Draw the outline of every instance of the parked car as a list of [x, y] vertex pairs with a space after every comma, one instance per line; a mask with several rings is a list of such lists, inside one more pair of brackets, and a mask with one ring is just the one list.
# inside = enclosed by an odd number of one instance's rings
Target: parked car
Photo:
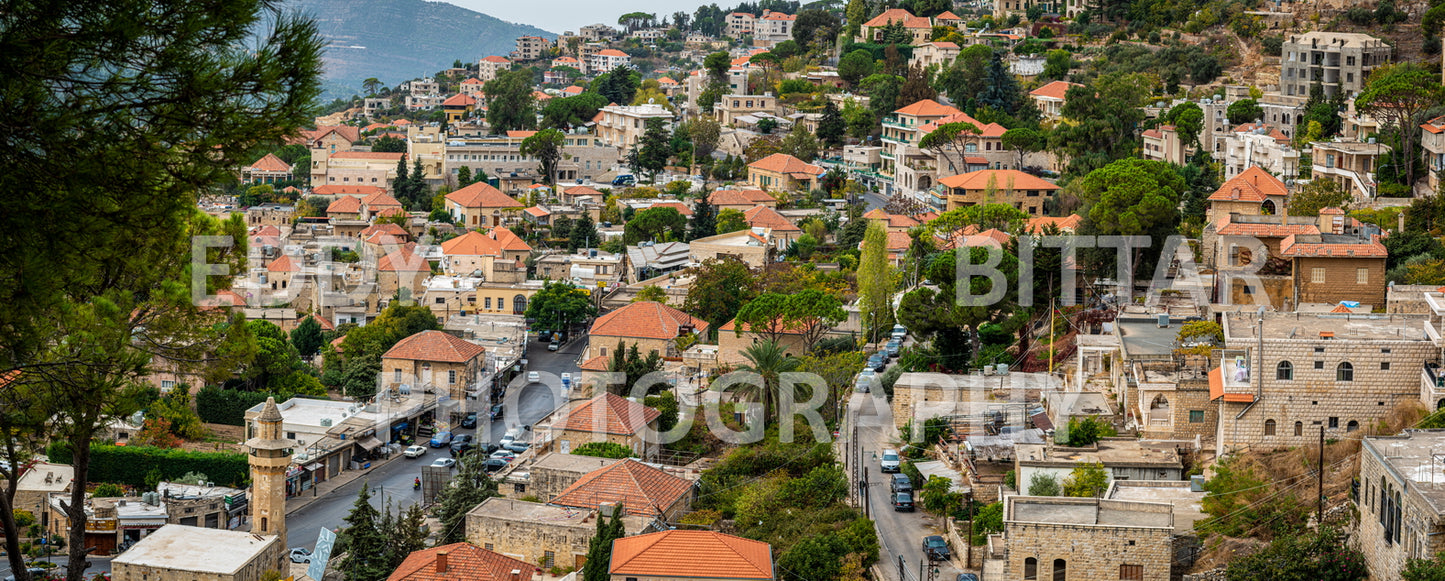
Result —
[[893, 498], [892, 503], [895, 511], [900, 512], [912, 512], [914, 509], [913, 497], [911, 492], [897, 492], [892, 494]]
[[504, 460], [493, 458], [489, 458], [485, 460], [483, 468], [486, 473], [493, 473], [502, 470], [508, 466], [508, 462]]
[[488, 456], [499, 449], [500, 449], [500, 446], [494, 443], [482, 443], [484, 444], [479, 444], [475, 447], [473, 449], [484, 456]]
[[[895, 325], [891, 331], [891, 338], [896, 339], [900, 341], [907, 335], [907, 330], [905, 326], [899, 325]], [[927, 284], [927, 281], [924, 282]]]
[[490, 419], [495, 420], [504, 417], [504, 405], [500, 404], [492, 405], [489, 412]]
[[507, 448], [503, 448], [492, 453], [489, 457], [492, 458], [502, 459], [509, 462], [515, 459], [516, 453]]
[[540, 383], [540, 376], [539, 372], [535, 371], [529, 371], [527, 375], [527, 383]]
[[453, 458], [437, 458], [430, 466], [437, 467], [453, 468], [456, 464], [456, 460]]
[[478, 421], [478, 417], [476, 412], [469, 412], [460, 423], [461, 427], [466, 428], [475, 428]]
[[558, 351], [560, 347], [560, 343], [556, 340], [552, 340], [548, 345], [547, 350], [553, 352]]
[[615, 177], [612, 181], [612, 185], [617, 186], [630, 186], [636, 184], [636, 177], [630, 174], [622, 174]]
[[893, 475], [890, 482], [890, 489], [892, 493], [907, 492], [912, 492], [911, 480], [910, 477], [904, 474], [899, 473]]
[[886, 343], [885, 350], [888, 357], [897, 357], [901, 350], [903, 340], [895, 338]]
[[523, 425], [511, 428], [505, 433], [498, 443], [502, 447], [506, 447], [522, 437], [523, 435], [531, 430], [530, 425]]
[[885, 473], [896, 473], [900, 471], [900, 457], [897, 451], [890, 449], [885, 449], [882, 454], [880, 465], [881, 471]]
[[430, 441], [430, 446], [433, 448], [440, 448], [449, 445], [453, 438], [452, 433], [444, 431], [434, 434]]
[[531, 444], [529, 443], [513, 442], [504, 447], [504, 448], [517, 454], [521, 454], [530, 448]]
[[887, 357], [881, 352], [875, 353], [869, 357], [866, 367], [880, 373], [886, 369], [887, 363]]
[[872, 386], [877, 382], [877, 375], [875, 371], [871, 369], [864, 369], [857, 377], [855, 384], [856, 391], [864, 393], [869, 393]]
[[292, 563], [310, 563], [312, 559], [311, 551], [303, 547], [296, 547], [289, 550], [289, 558]]
[[417, 458], [426, 454], [426, 447], [418, 445], [412, 445], [404, 450], [403, 455], [409, 458]]
[[930, 535], [923, 538], [922, 547], [926, 556], [930, 561], [941, 560], [946, 560], [951, 557], [951, 553], [946, 541], [942, 536], [936, 535]]
[[551, 340], [552, 334], [551, 330], [544, 330], [538, 333], [538, 342], [547, 342]]
[[450, 445], [450, 450], [453, 456], [470, 449], [474, 446], [474, 440], [473, 436], [465, 434], [460, 434], [455, 436]]

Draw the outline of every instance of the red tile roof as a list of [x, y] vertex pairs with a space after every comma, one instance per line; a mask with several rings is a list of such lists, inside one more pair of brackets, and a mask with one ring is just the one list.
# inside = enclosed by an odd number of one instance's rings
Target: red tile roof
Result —
[[341, 151], [330, 155], [330, 159], [352, 159], [383, 160], [395, 163], [406, 155], [401, 152], [371, 152]]
[[492, 186], [484, 182], [478, 182], [450, 193], [444, 198], [467, 208], [496, 208], [523, 207], [524, 205]]
[[1030, 96], [1042, 97], [1061, 100], [1065, 99], [1066, 94], [1069, 88], [1082, 85], [1075, 83], [1070, 83], [1063, 81], [1054, 81], [1030, 92]]
[[587, 360], [580, 365], [580, 369], [583, 371], [605, 371], [609, 370], [611, 358], [607, 356], [598, 356]]
[[269, 263], [267, 267], [268, 272], [295, 272], [300, 270], [288, 255], [282, 255]]
[[691, 492], [693, 485], [690, 481], [644, 464], [634, 459], [627, 459], [586, 474], [549, 502], [554, 505], [593, 509], [605, 503], [624, 505], [627, 515], [659, 517]]
[[480, 60], [488, 62], [502, 64], [507, 64], [511, 62], [510, 60], [505, 57], [493, 55], [484, 57]]
[[775, 210], [766, 206], [759, 205], [745, 211], [744, 214], [746, 223], [751, 227], [763, 227], [768, 228], [775, 232], [802, 232], [799, 228]]
[[1445, 132], [1445, 116], [1441, 116], [1430, 120], [1420, 125], [1421, 128], [1426, 131], [1433, 134], [1437, 134]]
[[[520, 571], [522, 581], [531, 581], [535, 565], [511, 558], [466, 542], [461, 542], [413, 552], [392, 572], [386, 581], [513, 581], [512, 571]], [[439, 563], [439, 555], [445, 553], [445, 558]]]
[[477, 98], [465, 93], [460, 93], [447, 98], [442, 104], [443, 107], [462, 107], [475, 106], [477, 103]]
[[1082, 221], [1082, 218], [1076, 214], [1071, 214], [1070, 216], [1064, 217], [1041, 217], [1031, 218], [1026, 225], [1026, 231], [1035, 234], [1042, 233], [1047, 226], [1052, 225], [1056, 227], [1062, 232], [1074, 232]]
[[1282, 238], [1296, 234], [1307, 235], [1317, 235], [1321, 233], [1314, 224], [1284, 224], [1246, 223], [1232, 222], [1229, 216], [1224, 216], [1217, 225], [1217, 231], [1219, 235], [1276, 238]]
[[568, 413], [566, 421], [559, 427], [561, 430], [620, 435], [633, 435], [639, 433], [649, 424], [660, 416], [660, 412], [612, 393], [608, 392], [582, 403]]
[[814, 175], [821, 175], [825, 171], [819, 166], [809, 164], [793, 156], [782, 153], [776, 153], [747, 165], [750, 169], [795, 175], [799, 174]]
[[1330, 312], [1333, 313], [1353, 313], [1352, 309], [1341, 304], [1333, 308]]
[[379, 234], [388, 235], [401, 238], [409, 238], [409, 233], [397, 224], [389, 223], [374, 224], [361, 231], [358, 236], [362, 239], [365, 240]]
[[946, 12], [937, 15], [933, 18], [937, 21], [946, 20], [961, 20], [961, 18], [950, 11], [944, 11]]
[[905, 28], [931, 28], [932, 25], [928, 18], [916, 16], [904, 9], [898, 8], [892, 8], [885, 11], [878, 16], [864, 23], [863, 26], [873, 28], [882, 27], [886, 26], [892, 22], [902, 22]]
[[359, 213], [361, 209], [361, 200], [354, 196], [348, 195], [338, 196], [338, 198], [329, 204], [326, 210], [327, 213]]
[[485, 84], [481, 80], [475, 77], [472, 77], [465, 80], [460, 83], [462, 85], [478, 85]]
[[381, 208], [401, 208], [402, 204], [398, 200], [384, 192], [376, 192], [362, 199], [361, 204], [372, 211], [375, 211]]
[[1211, 201], [1233, 201], [1264, 202], [1268, 196], [1288, 196], [1288, 191], [1284, 183], [1264, 170], [1256, 166], [1251, 166], [1237, 176], [1227, 181], [1207, 199]]
[[1278, 143], [1287, 143], [1290, 139], [1276, 128], [1271, 125], [1264, 123], [1245, 123], [1236, 127], [1233, 131], [1236, 133], [1252, 133], [1258, 130], [1262, 130], [1271, 137]]
[[506, 132], [507, 137], [515, 139], [524, 139], [535, 135], [537, 131], [510, 130]]
[[663, 202], [657, 202], [652, 204], [649, 209], [652, 208], [672, 208], [676, 210], [683, 216], [692, 216], [693, 214], [692, 210], [688, 205], [681, 202], [671, 201], [667, 201]]
[[614, 541], [608, 572], [614, 576], [676, 578], [773, 579], [774, 569], [769, 544], [713, 531], [678, 529], [621, 538]]
[[562, 191], [563, 195], [568, 196], [596, 196], [600, 200], [603, 196], [603, 194], [595, 189], [588, 186], [573, 186]]
[[617, 57], [629, 57], [626, 53], [616, 49], [605, 49], [600, 51], [596, 54], [600, 56]]
[[717, 190], [709, 195], [708, 203], [715, 206], [722, 205], [742, 205], [757, 204], [777, 201], [772, 196], [761, 190], [749, 189], [751, 190]]
[[969, 123], [978, 128], [980, 137], [1001, 137], [1008, 129], [997, 123], [983, 123], [965, 113], [959, 112], [935, 120], [923, 125], [918, 128], [919, 134], [926, 134], [944, 125], [954, 123]]
[[533, 249], [520, 237], [507, 228], [498, 227], [490, 230], [487, 234], [498, 242], [504, 250], [529, 251]]
[[332, 133], [336, 134], [349, 142], [355, 142], [360, 140], [360, 128], [346, 125], [338, 125], [334, 126], [320, 126], [315, 130], [303, 130], [302, 135], [309, 141], [317, 141]]
[[447, 240], [440, 245], [443, 254], [450, 256], [462, 255], [473, 256], [502, 256], [501, 245], [494, 239], [478, 231], [472, 230], [460, 236]]
[[1369, 242], [1361, 241], [1357, 243], [1335, 243], [1325, 242], [1313, 236], [1309, 237], [1305, 240], [1299, 240], [1299, 236], [1291, 235], [1282, 240], [1280, 246], [1280, 255], [1287, 258], [1310, 257], [1357, 258], [1383, 258], [1388, 256], [1388, 252], [1383, 244], [1379, 242], [1379, 236], [1375, 234]]
[[590, 334], [594, 336], [658, 339], [670, 340], [681, 335], [683, 327], [691, 327], [700, 333], [706, 331], [708, 325], [706, 321], [695, 318], [675, 308], [654, 301], [643, 301], [629, 304], [596, 319], [591, 328]]
[[465, 363], [485, 353], [485, 348], [440, 330], [427, 330], [404, 338], [383, 354], [382, 358], [436, 362]]
[[905, 115], [917, 117], [943, 117], [960, 113], [961, 111], [951, 106], [941, 104], [934, 100], [929, 99], [925, 99], [895, 110], [894, 113], [900, 115]]
[[992, 177], [993, 187], [1003, 190], [1009, 189], [1020, 190], [1057, 190], [1059, 186], [1035, 176], [1016, 170], [981, 170], [973, 172], [942, 178], [938, 182], [950, 188], [960, 188], [966, 190], [987, 190]]
[[269, 153], [249, 166], [249, 169], [256, 171], [277, 172], [291, 172], [292, 166], [273, 154]]
[[384, 188], [376, 186], [356, 185], [331, 185], [329, 184], [313, 188], [313, 194], [321, 196], [342, 195], [347, 194], [351, 195], [364, 196], [379, 192], [385, 192]]
[[403, 247], [380, 259], [377, 264], [377, 270], [387, 272], [430, 272], [430, 265], [426, 260], [414, 253], [411, 249]]

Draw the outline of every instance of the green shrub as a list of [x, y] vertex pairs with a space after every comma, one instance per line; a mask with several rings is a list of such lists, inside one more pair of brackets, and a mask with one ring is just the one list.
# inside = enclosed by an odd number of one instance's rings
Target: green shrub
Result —
[[605, 458], [620, 459], [627, 458], [633, 456], [632, 452], [627, 446], [612, 442], [589, 442], [573, 449], [571, 453], [575, 455], [581, 455]]
[[[158, 472], [159, 480], [168, 480], [181, 477], [191, 471], [209, 475], [217, 485], [244, 487], [249, 479], [249, 468], [245, 454], [226, 452], [194, 452], [177, 449], [166, 449], [137, 446], [120, 446], [91, 444], [90, 480], [142, 487], [147, 486], [147, 475], [153, 471]], [[54, 442], [46, 450], [52, 462], [71, 464], [74, 456], [67, 443]]]
[[221, 388], [213, 386], [208, 386], [199, 390], [196, 395], [196, 404], [197, 412], [203, 422], [239, 426], [245, 425], [244, 415], [246, 410], [264, 402], [270, 394], [262, 392], [255, 392]]

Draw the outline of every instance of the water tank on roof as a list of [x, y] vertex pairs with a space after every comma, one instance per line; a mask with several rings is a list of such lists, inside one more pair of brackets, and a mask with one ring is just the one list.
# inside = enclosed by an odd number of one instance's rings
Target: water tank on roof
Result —
[[1170, 325], [1170, 318], [1168, 314], [1159, 314], [1157, 317], [1157, 324], [1159, 328], [1168, 328]]
[[333, 420], [330, 418], [321, 418], [320, 423], [321, 427], [331, 427], [333, 424]]
[[1008, 375], [1009, 369], [1009, 364], [996, 364], [996, 375]]

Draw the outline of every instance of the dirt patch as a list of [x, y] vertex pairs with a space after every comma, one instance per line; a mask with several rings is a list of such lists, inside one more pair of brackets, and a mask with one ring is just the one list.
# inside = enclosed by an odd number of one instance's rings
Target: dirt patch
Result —
[[244, 426], [235, 426], [219, 424], [207, 423], [204, 426], [211, 435], [208, 439], [200, 441], [184, 441], [181, 448], [191, 451], [212, 452], [222, 451], [233, 452], [243, 452], [241, 444], [244, 440], [245, 430]]

